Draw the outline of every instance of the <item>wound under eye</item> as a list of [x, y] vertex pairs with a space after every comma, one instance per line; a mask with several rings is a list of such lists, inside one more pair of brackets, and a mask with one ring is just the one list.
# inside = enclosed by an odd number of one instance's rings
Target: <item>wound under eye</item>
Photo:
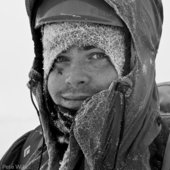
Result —
[[57, 68], [58, 74], [62, 75], [63, 73], [63, 69], [58, 68], [58, 70]]

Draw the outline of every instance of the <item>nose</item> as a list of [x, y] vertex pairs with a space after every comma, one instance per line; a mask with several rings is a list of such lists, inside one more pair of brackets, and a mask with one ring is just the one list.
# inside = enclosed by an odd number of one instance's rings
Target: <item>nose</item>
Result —
[[65, 81], [66, 83], [71, 85], [76, 88], [82, 86], [84, 86], [88, 84], [90, 80], [90, 78], [86, 72], [79, 66], [80, 67], [76, 67], [69, 70], [69, 72]]

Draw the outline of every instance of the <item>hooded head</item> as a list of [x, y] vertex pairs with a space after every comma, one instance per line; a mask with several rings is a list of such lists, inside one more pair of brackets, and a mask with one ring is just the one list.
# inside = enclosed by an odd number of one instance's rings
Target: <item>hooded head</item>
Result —
[[[82, 154], [85, 163], [89, 169], [136, 169], [149, 167], [149, 145], [160, 132], [160, 128], [155, 119], [159, 116], [159, 104], [155, 80], [155, 59], [159, 44], [162, 30], [162, 4], [160, 0], [86, 0], [68, 0], [64, 1], [60, 0], [43, 0], [26, 0], [27, 4], [27, 11], [29, 16], [33, 38], [35, 45], [35, 53], [36, 55], [30, 77], [35, 81], [34, 90], [39, 105], [40, 113], [40, 118], [44, 130], [44, 134], [49, 154], [49, 168], [55, 166], [57, 152], [56, 149], [56, 140], [50, 122], [51, 117], [56, 117], [51, 109], [57, 105], [51, 105], [48, 99], [48, 87], [47, 83], [53, 71], [54, 66], [60, 55], [66, 52], [66, 58], [76, 43], [77, 51], [82, 51], [81, 49], [89, 45], [101, 50], [108, 58], [117, 75], [116, 81], [108, 87], [95, 95], [89, 100], [85, 101], [77, 114], [70, 132], [71, 137], [68, 149], [64, 158], [64, 163], [60, 169], [68, 169], [76, 164], [72, 164], [80, 158], [79, 152]], [[71, 115], [59, 108], [57, 126], [62, 132], [69, 129], [63, 129], [65, 126], [63, 114], [69, 119]], [[130, 34], [130, 39], [125, 38]], [[57, 12], [54, 17], [53, 12]], [[105, 10], [101, 7], [106, 7]], [[66, 8], [69, 12], [67, 14]]]
[[[120, 78], [129, 73], [130, 43], [130, 37], [126, 28], [121, 19], [116, 14], [109, 5], [102, 1], [86, 1], [88, 0], [80, 1], [64, 1], [44, 0], [37, 11], [35, 19], [35, 30], [41, 30], [42, 44], [43, 73], [45, 97], [47, 102], [47, 106], [50, 113], [55, 111], [49, 107], [50, 103], [70, 109], [74, 109], [78, 110], [84, 100], [103, 90], [108, 89], [112, 82], [119, 78]], [[84, 53], [81, 62], [79, 60], [79, 68], [71, 61], [75, 61], [73, 55], [74, 57], [75, 49], [70, 51], [74, 54], [68, 53], [63, 55], [71, 60], [66, 62], [67, 66], [59, 64], [56, 62], [63, 54], [63, 52], [67, 52], [75, 46], [78, 50], [89, 47], [93, 47], [93, 50], [89, 50]], [[57, 64], [57, 72], [62, 69], [62, 75], [55, 77], [55, 84], [51, 76], [55, 70]], [[88, 59], [95, 54], [100, 55], [99, 59], [95, 60]], [[86, 78], [86, 84], [81, 82], [81, 86], [74, 83], [75, 82], [85, 80]], [[68, 95], [69, 91], [69, 99], [62, 96]], [[78, 97], [82, 99], [77, 102]], [[107, 58], [107, 62], [102, 59]], [[70, 99], [73, 104], [70, 105]], [[78, 55], [82, 54], [80, 51]], [[103, 56], [101, 61], [101, 55]], [[69, 81], [68, 79], [73, 79]]]
[[[102, 0], [92, 0], [94, 1], [85, 0], [81, 1], [77, 0], [72, 0], [74, 1], [68, 0], [63, 1], [49, 0], [50, 1], [44, 0], [45, 1], [40, 0], [36, 2], [34, 8], [35, 10], [35, 15], [34, 13], [30, 13], [30, 20], [32, 29], [33, 39], [35, 43], [35, 52], [36, 56], [33, 64], [34, 70], [36, 70], [43, 75], [43, 68], [47, 69], [46, 68], [48, 64], [53, 64], [49, 62], [46, 65], [45, 63], [45, 67], [43, 66], [43, 62], [47, 62], [42, 60], [42, 53], [43, 49], [42, 44], [40, 41], [41, 37], [42, 36], [40, 32], [42, 26], [46, 25], [57, 24], [64, 22], [69, 22], [73, 23], [75, 22], [86, 23], [94, 25], [95, 22], [98, 25], [117, 27], [122, 28], [122, 32], [126, 32], [126, 36], [129, 31], [126, 29], [124, 24], [122, 20], [117, 15], [113, 9], [107, 3]], [[126, 61], [123, 58], [122, 62], [122, 66], [119, 67], [117, 71], [122, 72], [123, 70], [123, 60]], [[108, 40], [108, 36], [107, 38], [107, 46], [109, 42], [110, 43], [108, 48], [109, 48], [111, 44]], [[129, 44], [130, 38], [125, 38], [129, 40], [127, 44]], [[117, 66], [118, 62], [114, 64]], [[101, 34], [104, 36], [107, 34]], [[96, 33], [95, 37], [98, 34]], [[128, 73], [126, 72], [125, 72], [126, 75]], [[61, 28], [59, 31], [61, 32]], [[29, 9], [28, 12], [29, 14]], [[106, 42], [105, 45], [106, 47]], [[69, 47], [64, 47], [67, 48]], [[119, 75], [121, 74], [120, 72]], [[126, 70], [127, 71], [127, 67]]]
[[[72, 109], [76, 111], [79, 110], [82, 104], [85, 100], [90, 98], [101, 91], [108, 89], [112, 82], [121, 77], [125, 72], [124, 67], [127, 52], [125, 40], [126, 36], [123, 28], [119, 27], [100, 24], [95, 23], [75, 22], [63, 22], [61, 23], [57, 23], [47, 24], [42, 27], [43, 60], [44, 78], [44, 88], [46, 92], [46, 97], [49, 95], [56, 106], [57, 104], [59, 108], [63, 107], [67, 108], [67, 117], [65, 113], [57, 117], [64, 117], [60, 122], [55, 123], [61, 130], [61, 122], [67, 124], [72, 115], [76, 115], [69, 109]], [[66, 129], [65, 125], [62, 129]]]

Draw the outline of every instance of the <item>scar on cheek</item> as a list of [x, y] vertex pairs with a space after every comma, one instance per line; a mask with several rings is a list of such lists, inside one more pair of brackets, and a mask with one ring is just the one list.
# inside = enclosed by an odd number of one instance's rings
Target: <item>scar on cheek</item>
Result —
[[62, 75], [63, 73], [63, 69], [61, 68], [57, 68], [57, 71], [59, 75]]

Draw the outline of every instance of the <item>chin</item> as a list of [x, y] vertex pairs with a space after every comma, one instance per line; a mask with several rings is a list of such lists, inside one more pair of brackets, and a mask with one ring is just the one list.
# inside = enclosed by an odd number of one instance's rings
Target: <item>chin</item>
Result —
[[81, 104], [80, 106], [70, 105], [61, 105], [61, 106], [66, 108], [69, 109], [77, 111], [81, 108]]

